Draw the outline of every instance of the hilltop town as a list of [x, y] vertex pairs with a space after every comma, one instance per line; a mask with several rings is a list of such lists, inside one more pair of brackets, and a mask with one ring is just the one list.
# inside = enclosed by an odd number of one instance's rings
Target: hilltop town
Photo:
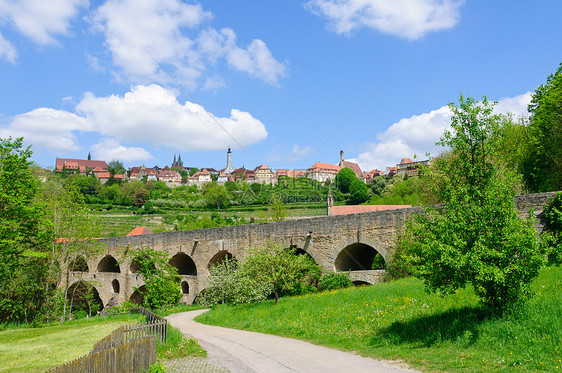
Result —
[[156, 165], [150, 168], [144, 165], [132, 167], [124, 173], [112, 173], [107, 163], [100, 160], [92, 160], [90, 155], [85, 159], [78, 159], [56, 158], [55, 171], [59, 173], [87, 175], [91, 175], [99, 179], [102, 184], [112, 178], [124, 181], [164, 181], [171, 187], [183, 185], [194, 185], [200, 187], [206, 183], [214, 181], [218, 184], [224, 184], [229, 181], [236, 182], [275, 184], [279, 181], [280, 177], [300, 178], [305, 177], [323, 183], [333, 180], [341, 169], [348, 168], [352, 170], [358, 178], [366, 184], [371, 184], [374, 178], [380, 176], [391, 178], [396, 175], [408, 177], [417, 175], [421, 165], [427, 165], [430, 160], [414, 161], [409, 158], [402, 158], [400, 162], [394, 166], [390, 166], [383, 170], [373, 169], [369, 171], [362, 170], [358, 163], [344, 159], [344, 151], [340, 151], [340, 162], [336, 164], [317, 162], [305, 170], [291, 169], [280, 169], [274, 170], [264, 163], [252, 169], [246, 169], [245, 167], [233, 168], [232, 153], [230, 147], [227, 151], [226, 167], [220, 170], [209, 167], [185, 167], [180, 155], [176, 158], [175, 153], [170, 166], [160, 167]]

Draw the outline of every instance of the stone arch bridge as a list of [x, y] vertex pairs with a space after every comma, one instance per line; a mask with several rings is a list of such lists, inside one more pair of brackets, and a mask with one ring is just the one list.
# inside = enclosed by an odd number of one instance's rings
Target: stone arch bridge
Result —
[[[349, 271], [351, 279], [357, 284], [373, 284], [381, 280], [385, 270], [373, 269], [373, 261], [387, 261], [391, 258], [396, 231], [402, 226], [404, 219], [413, 213], [422, 212], [422, 207], [334, 216], [316, 217], [278, 222], [193, 230], [134, 236], [100, 239], [103, 249], [101, 254], [75, 261], [69, 277], [69, 291], [80, 285], [82, 280], [94, 283], [94, 292], [104, 307], [130, 300], [140, 303], [142, 296], [134, 289], [143, 286], [142, 275], [137, 274], [137, 264], [129, 258], [121, 258], [126, 248], [147, 247], [168, 252], [170, 263], [177, 268], [181, 279], [180, 286], [183, 296], [181, 302], [189, 304], [206, 285], [209, 267], [227, 257], [245, 258], [247, 248], [264, 246], [270, 243], [297, 248], [297, 252], [309, 254], [325, 271]], [[532, 209], [537, 216], [554, 192], [519, 196], [515, 198], [516, 206], [522, 217], [527, 216]]]

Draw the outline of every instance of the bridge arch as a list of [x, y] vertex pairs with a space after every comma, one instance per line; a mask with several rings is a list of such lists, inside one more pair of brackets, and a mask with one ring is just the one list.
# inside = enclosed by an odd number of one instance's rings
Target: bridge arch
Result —
[[177, 268], [179, 275], [188, 275], [193, 276], [197, 275], [197, 269], [195, 263], [191, 257], [185, 253], [179, 252], [172, 257], [169, 262], [171, 266]]
[[121, 273], [121, 271], [119, 265], [117, 261], [112, 255], [108, 254], [106, 256], [102, 258], [97, 267], [97, 272], [102, 272]]
[[187, 281], [182, 281], [181, 286], [181, 291], [183, 295], [185, 295], [189, 294], [189, 285]]
[[386, 261], [383, 255], [374, 247], [366, 243], [358, 242], [355, 242], [348, 244], [339, 251], [334, 261], [334, 269], [337, 271], [354, 271], [380, 269], [384, 269]]
[[[96, 286], [88, 282], [81, 280], [77, 280], [69, 286], [66, 293], [70, 307], [70, 311], [71, 313], [73, 308], [85, 311], [92, 315], [93, 310], [101, 311], [104, 307], [102, 299]], [[92, 297], [88, 296], [91, 292]]]
[[144, 301], [144, 293], [146, 293], [146, 286], [142, 285], [132, 293], [129, 299], [131, 303], [135, 304], [136, 305], [143, 305]]
[[89, 268], [86, 260], [84, 256], [80, 255], [81, 256], [77, 256], [74, 260], [72, 260], [69, 266], [69, 270], [73, 272], [88, 272]]
[[113, 293], [118, 294], [120, 291], [120, 284], [118, 280], [116, 279], [115, 278], [112, 282], [112, 287]]
[[221, 263], [225, 260], [228, 259], [232, 259], [236, 260], [236, 258], [233, 254], [226, 250], [221, 250], [212, 257], [209, 261], [207, 268], [210, 269], [215, 266]]

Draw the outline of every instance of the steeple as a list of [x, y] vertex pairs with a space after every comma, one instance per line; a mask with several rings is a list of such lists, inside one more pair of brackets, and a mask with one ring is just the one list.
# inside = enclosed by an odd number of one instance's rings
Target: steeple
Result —
[[344, 151], [342, 150], [340, 150], [340, 159], [339, 166], [342, 167], [343, 167], [345, 163], [344, 158]]
[[89, 162], [91, 159], [91, 155], [89, 151], [87, 159]]
[[182, 162], [181, 159], [181, 154], [179, 154], [178, 161], [177, 159], [178, 163]]
[[230, 173], [234, 172], [234, 170], [232, 164], [232, 157], [231, 150], [232, 149], [228, 148], [227, 155], [227, 163], [226, 167], [223, 172], [226, 174], [230, 174]]
[[172, 167], [175, 167], [176, 165], [176, 156], [174, 153], [174, 159], [173, 160]]

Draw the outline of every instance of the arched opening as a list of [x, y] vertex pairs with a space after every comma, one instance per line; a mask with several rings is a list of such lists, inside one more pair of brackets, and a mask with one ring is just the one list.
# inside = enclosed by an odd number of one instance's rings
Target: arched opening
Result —
[[292, 246], [287, 249], [289, 250], [294, 250], [294, 254], [297, 255], [302, 255], [308, 258], [314, 262], [315, 262], [314, 258], [307, 252], [303, 249], [296, 246]]
[[356, 280], [357, 281], [353, 281], [353, 285], [357, 287], [372, 285], [369, 283], [364, 281]]
[[88, 272], [89, 270], [86, 260], [83, 256], [78, 256], [71, 262], [69, 267], [70, 271], [79, 272]]
[[[343, 249], [338, 255], [335, 261], [335, 267], [337, 271], [348, 271], [363, 270], [380, 269], [378, 268], [373, 268], [373, 264], [379, 265], [382, 263], [384, 269], [384, 258], [371, 246], [361, 243], [354, 243]], [[375, 262], [375, 257], [378, 260]]]
[[178, 253], [170, 259], [170, 265], [178, 269], [178, 275], [197, 275], [197, 271], [196, 266], [194, 262], [191, 257], [184, 253]]
[[[136, 273], [140, 271], [141, 270], [141, 266], [142, 258], [138, 257], [132, 260], [130, 266], [130, 272], [132, 273]], [[150, 271], [155, 269], [155, 267], [154, 263], [148, 263]]]
[[115, 278], [112, 282], [112, 286], [113, 292], [117, 294], [118, 293], [120, 292], [120, 285], [118, 280], [116, 279]]
[[232, 259], [236, 260], [236, 259], [232, 254], [227, 251], [220, 251], [211, 258], [208, 265], [208, 269], [217, 265], [221, 263], [225, 260], [228, 259]]
[[67, 296], [69, 307], [69, 311], [70, 313], [82, 311], [91, 316], [92, 315], [103, 309], [103, 303], [96, 288], [90, 283], [83, 281], [77, 281], [70, 286], [67, 291]]
[[146, 291], [146, 287], [147, 286], [143, 285], [141, 287], [134, 291], [130, 298], [130, 302], [136, 305], [143, 305], [144, 301], [144, 294]]
[[97, 269], [98, 272], [105, 272], [120, 273], [120, 268], [118, 264], [116, 259], [112, 256], [110, 255], [106, 255], [99, 263]]
[[186, 280], [181, 283], [181, 290], [183, 295], [189, 294], [189, 285]]

